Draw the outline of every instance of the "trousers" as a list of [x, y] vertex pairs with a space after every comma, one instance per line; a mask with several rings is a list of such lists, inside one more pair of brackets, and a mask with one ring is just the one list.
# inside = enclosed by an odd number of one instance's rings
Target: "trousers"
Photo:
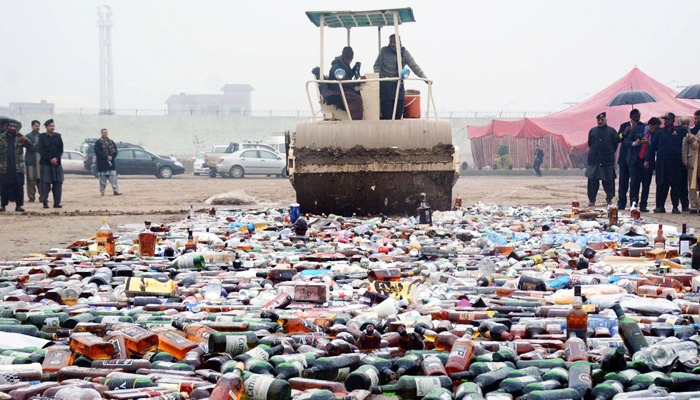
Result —
[[538, 176], [542, 176], [542, 174], [540, 168], [542, 161], [540, 160], [536, 160], [533, 164], [533, 169], [535, 172], [537, 177]]
[[[587, 193], [590, 203], [595, 203], [597, 195], [599, 189], [600, 181], [596, 179], [588, 179], [587, 188]], [[615, 195], [615, 179], [606, 181], [602, 181], [604, 190], [606, 194], [606, 202], [610, 203]]]
[[47, 203], [49, 193], [53, 194], [54, 205], [58, 205], [61, 204], [62, 190], [62, 186], [63, 182], [49, 182], [41, 181], [40, 202], [43, 203]]
[[[646, 209], [647, 207], [651, 181], [653, 176], [653, 168], [645, 169], [642, 163], [639, 162], [632, 166], [629, 166], [630, 178], [630, 190], [629, 192], [630, 202], [636, 202], [640, 209]], [[640, 195], [640, 186], [641, 188], [641, 198]]]
[[117, 174], [115, 170], [109, 170], [111, 171], [98, 172], [99, 176], [100, 192], [104, 194], [108, 180], [112, 188], [115, 193], [119, 191], [118, 188], [118, 181]]
[[8, 205], [12, 201], [16, 202], [16, 207], [20, 207], [23, 206], [24, 194], [24, 177], [20, 174], [18, 174], [18, 178], [8, 182], [2, 182], [0, 185], [0, 204], [4, 207]]
[[27, 165], [26, 181], [27, 187], [27, 193], [29, 201], [33, 202], [36, 198], [41, 189], [40, 184], [40, 178], [39, 167], [34, 165]]
[[696, 189], [691, 189], [690, 186], [692, 182], [693, 169], [691, 167], [688, 171], [688, 187], [689, 193], [688, 191], [689, 205], [691, 210], [700, 210], [700, 202], [698, 196], [698, 191], [700, 188], [700, 184], [696, 185]]
[[618, 205], [620, 210], [626, 209], [627, 203], [627, 193], [629, 188], [630, 182], [630, 173], [629, 168], [626, 162], [619, 165], [619, 171], [618, 194]]
[[[386, 120], [391, 120], [394, 105], [394, 101], [396, 97], [396, 90], [398, 82], [384, 81], [380, 83], [380, 103], [381, 119]], [[395, 116], [396, 120], [402, 119], [404, 110], [405, 100], [405, 91], [404, 86], [402, 83], [399, 89], [397, 106]]]

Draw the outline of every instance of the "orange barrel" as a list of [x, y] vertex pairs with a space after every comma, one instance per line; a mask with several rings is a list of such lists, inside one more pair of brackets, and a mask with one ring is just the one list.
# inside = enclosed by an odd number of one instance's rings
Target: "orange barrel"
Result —
[[420, 96], [420, 92], [421, 91], [417, 90], [410, 89], [405, 91], [405, 97], [404, 118], [412, 118], [416, 119], [421, 117]]

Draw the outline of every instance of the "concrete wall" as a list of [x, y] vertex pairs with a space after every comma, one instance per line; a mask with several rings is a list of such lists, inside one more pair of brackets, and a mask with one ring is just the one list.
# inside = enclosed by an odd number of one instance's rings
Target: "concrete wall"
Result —
[[[78, 149], [85, 138], [98, 138], [101, 127], [109, 129], [111, 138], [116, 141], [123, 141], [141, 145], [158, 154], [172, 154], [179, 157], [192, 156], [197, 152], [197, 141], [201, 142], [201, 149], [208, 151], [214, 144], [227, 144], [232, 141], [255, 140], [264, 140], [266, 136], [288, 130], [294, 130], [297, 121], [307, 121], [308, 117], [255, 117], [233, 116], [166, 116], [86, 115], [16, 115], [10, 114], [9, 117], [19, 120], [23, 123], [22, 133], [30, 132], [30, 122], [35, 119], [43, 122], [49, 118], [54, 118], [56, 125], [56, 131], [62, 134], [66, 149]], [[453, 143], [460, 148], [461, 160], [473, 165], [471, 150], [467, 136], [467, 125], [484, 125], [490, 122], [490, 118], [451, 118]]]

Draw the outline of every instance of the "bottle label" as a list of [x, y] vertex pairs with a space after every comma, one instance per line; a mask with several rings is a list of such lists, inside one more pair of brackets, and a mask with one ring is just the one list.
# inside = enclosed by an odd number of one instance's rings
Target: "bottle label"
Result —
[[371, 386], [378, 386], [379, 384], [379, 377], [375, 369], [371, 367], [369, 367], [364, 371], [365, 375], [369, 378], [371, 382]]
[[15, 358], [15, 357], [0, 355], [0, 365], [11, 365], [13, 362]]
[[295, 361], [290, 364], [295, 367], [299, 373], [300, 375], [303, 371], [303, 370], [307, 368], [306, 365], [305, 358], [303, 363], [300, 361]]
[[242, 354], [248, 350], [247, 339], [246, 335], [227, 335], [226, 338], [226, 345], [225, 352], [233, 355], [237, 355]]
[[350, 373], [351, 371], [350, 367], [345, 367], [343, 368], [339, 368], [335, 379], [333, 380], [338, 381], [344, 381]]
[[537, 379], [533, 376], [526, 376], [522, 377], [516, 378], [516, 380], [524, 384], [532, 383], [533, 382], [537, 382]]
[[687, 240], [680, 240], [679, 243], [679, 255], [682, 255], [686, 253], [690, 253], [690, 242]]
[[625, 376], [626, 378], [631, 379], [635, 376], [639, 374], [636, 370], [630, 369], [629, 370], [625, 370], [621, 372], [621, 375]]
[[450, 352], [450, 357], [454, 356], [462, 358], [464, 358], [468, 349], [464, 346], [455, 346], [457, 347], [453, 347], [451, 353]]
[[173, 341], [174, 343], [179, 344], [190, 342], [187, 339], [179, 335], [179, 334], [167, 332], [163, 336]]
[[246, 397], [249, 400], [266, 400], [269, 388], [275, 379], [267, 376], [255, 374], [248, 379], [244, 384]]
[[300, 354], [295, 354], [297, 355], [285, 355], [284, 358], [285, 362], [289, 362], [293, 364], [298, 361], [301, 365], [303, 365], [304, 369], [308, 367], [307, 361], [305, 356]]
[[616, 389], [618, 393], [620, 393], [624, 392], [624, 388], [623, 387], [619, 382], [615, 381], [616, 382], [612, 382], [610, 385]]
[[431, 377], [415, 377], [416, 391], [416, 397], [423, 397], [427, 395], [431, 391], [437, 388], [441, 388], [440, 379]]
[[60, 321], [58, 317], [49, 317], [51, 318], [46, 318], [44, 321], [44, 327], [47, 328], [57, 327], [60, 325]]
[[64, 354], [59, 352], [52, 352], [52, 353], [49, 360], [49, 365], [60, 365], [62, 362], [64, 358]]
[[131, 359], [118, 359], [116, 360], [106, 360], [102, 362], [102, 365], [107, 366], [107, 365], [112, 366], [129, 366], [133, 364], [133, 360]]
[[452, 400], [452, 395], [450, 393], [444, 392], [438, 397], [442, 400]]
[[654, 248], [657, 249], [661, 249], [661, 250], [665, 249], [665, 243], [664, 241], [654, 242]]
[[216, 317], [215, 322], [233, 322], [235, 317], [236, 316], [228, 315], [219, 315], [217, 316]]
[[101, 321], [101, 322], [106, 324], [113, 323], [118, 323], [120, 317], [116, 315], [111, 315], [109, 316], [104, 316]]
[[257, 347], [247, 352], [247, 354], [251, 356], [253, 358], [258, 359], [256, 360], [268, 361], [269, 357], [269, 354], [263, 349], [259, 347]]
[[494, 371], [502, 368], [506, 368], [507, 366], [507, 364], [500, 362], [486, 362], [485, 365], [489, 370], [490, 371]]

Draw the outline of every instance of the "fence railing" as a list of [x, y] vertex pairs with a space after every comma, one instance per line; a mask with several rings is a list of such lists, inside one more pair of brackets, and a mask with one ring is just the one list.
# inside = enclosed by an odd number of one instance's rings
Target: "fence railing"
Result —
[[[0, 107], [0, 115], [95, 115], [152, 116], [209, 116], [230, 117], [234, 116], [255, 117], [274, 117], [305, 118], [312, 118], [311, 110], [252, 110], [240, 112], [229, 112], [218, 110], [196, 110], [170, 111], [166, 109], [129, 109], [103, 110], [90, 108], [80, 109], [61, 109], [49, 110], [45, 108], [9, 107]], [[494, 119], [507, 118], [542, 117], [552, 113], [548, 111], [444, 111], [437, 112], [439, 118], [449, 119], [456, 118], [489, 118]], [[423, 110], [424, 115], [427, 110]]]

